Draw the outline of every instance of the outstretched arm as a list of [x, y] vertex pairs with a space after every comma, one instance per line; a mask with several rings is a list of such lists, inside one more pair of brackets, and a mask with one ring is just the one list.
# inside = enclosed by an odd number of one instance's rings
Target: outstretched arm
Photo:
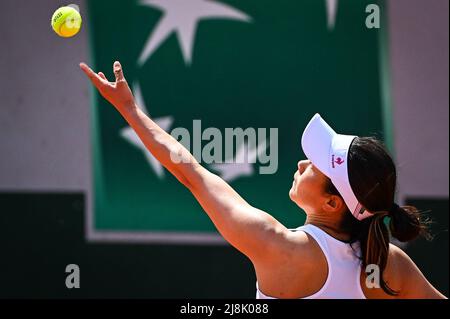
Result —
[[114, 62], [115, 82], [109, 82], [103, 73], [94, 73], [84, 62], [80, 66], [103, 97], [115, 107], [138, 135], [146, 147], [161, 164], [167, 169], [184, 185], [191, 191], [222, 235], [229, 243], [246, 255], [253, 261], [258, 261], [264, 258], [268, 258], [273, 252], [279, 249], [272, 249], [282, 243], [287, 229], [270, 215], [251, 206], [221, 178], [202, 167], [183, 145], [162, 129], [143, 112], [135, 103], [134, 98], [122, 72], [122, 68], [119, 62]]

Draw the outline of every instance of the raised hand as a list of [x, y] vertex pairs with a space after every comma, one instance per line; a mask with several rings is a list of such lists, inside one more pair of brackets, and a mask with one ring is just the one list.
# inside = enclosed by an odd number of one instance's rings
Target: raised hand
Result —
[[113, 70], [115, 75], [115, 82], [110, 82], [106, 77], [103, 72], [96, 73], [88, 66], [84, 63], [80, 63], [80, 67], [89, 78], [93, 84], [104, 98], [117, 108], [121, 112], [126, 110], [135, 106], [134, 98], [126, 80], [123, 73], [122, 67], [120, 62], [116, 61], [113, 66]]

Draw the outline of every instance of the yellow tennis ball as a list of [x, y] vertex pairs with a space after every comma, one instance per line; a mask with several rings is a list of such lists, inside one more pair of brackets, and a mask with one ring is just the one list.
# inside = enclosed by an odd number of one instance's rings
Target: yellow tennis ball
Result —
[[76, 35], [79, 31], [81, 27], [82, 19], [80, 13], [74, 8], [69, 6], [65, 6], [57, 9], [54, 13], [51, 20], [51, 25], [53, 29], [59, 36], [67, 38]]

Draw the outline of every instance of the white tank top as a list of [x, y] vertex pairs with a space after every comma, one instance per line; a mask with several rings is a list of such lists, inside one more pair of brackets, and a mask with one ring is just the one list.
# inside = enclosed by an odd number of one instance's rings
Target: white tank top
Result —
[[[309, 224], [294, 229], [294, 231], [302, 231], [310, 235], [319, 245], [326, 258], [328, 266], [328, 275], [326, 280], [321, 289], [312, 295], [304, 298], [306, 299], [366, 299], [360, 284], [361, 262], [358, 257], [360, 254], [360, 248], [358, 243], [355, 243], [351, 246], [334, 238], [316, 226]], [[257, 292], [256, 299], [274, 299], [276, 298], [265, 295], [259, 290], [258, 283], [256, 283]]]

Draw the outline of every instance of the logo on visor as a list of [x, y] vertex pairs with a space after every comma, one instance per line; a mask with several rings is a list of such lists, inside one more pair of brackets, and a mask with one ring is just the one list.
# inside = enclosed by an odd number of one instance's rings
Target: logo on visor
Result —
[[335, 168], [335, 164], [336, 164], [340, 165], [344, 163], [344, 161], [341, 157], [337, 157], [335, 160], [335, 156], [333, 153], [332, 158], [332, 168]]

